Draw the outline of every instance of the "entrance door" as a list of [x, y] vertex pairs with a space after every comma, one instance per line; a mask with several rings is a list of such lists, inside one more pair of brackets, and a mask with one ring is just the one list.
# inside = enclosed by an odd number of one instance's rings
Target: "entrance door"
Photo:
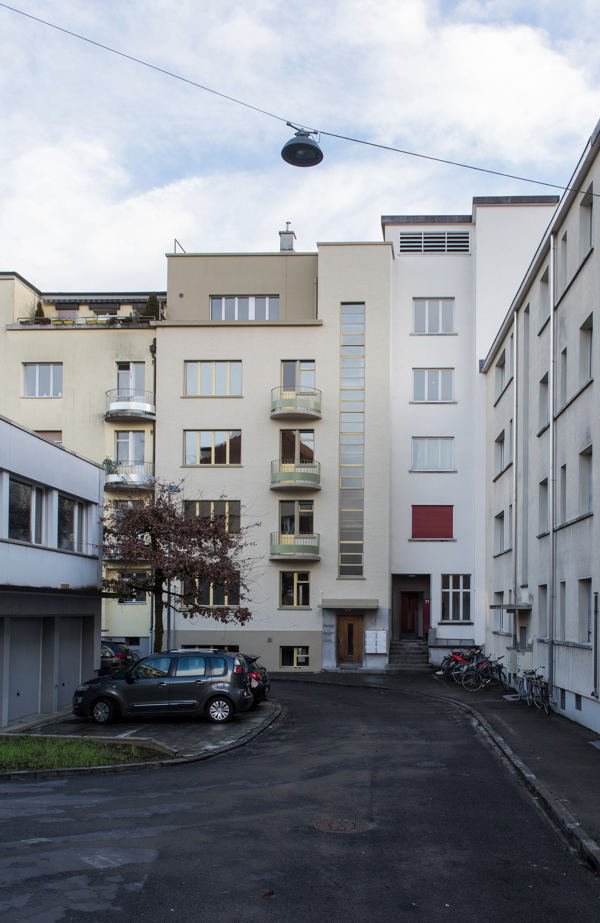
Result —
[[402, 592], [400, 595], [400, 632], [401, 638], [405, 638], [418, 637], [419, 631], [419, 598], [420, 594], [415, 592]]
[[337, 622], [337, 642], [338, 664], [362, 664], [363, 658], [363, 615], [339, 615]]

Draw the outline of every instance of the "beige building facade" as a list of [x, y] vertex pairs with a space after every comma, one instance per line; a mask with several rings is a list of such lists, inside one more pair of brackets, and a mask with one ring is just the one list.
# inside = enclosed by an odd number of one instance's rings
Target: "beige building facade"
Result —
[[[388, 244], [320, 244], [316, 253], [295, 253], [292, 232], [281, 232], [281, 251], [271, 254], [169, 254], [167, 316], [157, 327], [157, 471], [161, 480], [180, 486], [182, 502], [214, 509], [225, 503], [231, 520], [250, 527], [252, 567], [249, 605], [253, 619], [243, 628], [204, 619], [189, 620], [173, 613], [167, 619], [170, 645], [219, 644], [258, 654], [270, 670], [383, 669], [387, 662], [389, 615], [389, 313], [392, 249]], [[218, 604], [219, 588], [212, 587], [210, 601]]]

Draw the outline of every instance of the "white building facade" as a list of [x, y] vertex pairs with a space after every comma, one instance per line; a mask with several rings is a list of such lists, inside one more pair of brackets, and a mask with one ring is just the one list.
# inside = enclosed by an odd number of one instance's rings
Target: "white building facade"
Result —
[[391, 660], [404, 658], [407, 648], [421, 646], [435, 664], [452, 645], [482, 644], [485, 638], [484, 451], [485, 392], [478, 367], [502, 319], [507, 299], [511, 298], [557, 203], [556, 196], [475, 198], [471, 215], [387, 216], [381, 219], [385, 237], [394, 247], [390, 345], [391, 517], [390, 548], [392, 599], [391, 625]]
[[600, 367], [600, 348], [594, 330], [600, 287], [600, 261], [595, 245], [600, 238], [600, 219], [596, 196], [600, 190], [600, 132], [597, 126], [513, 301], [484, 364], [487, 394], [486, 463], [487, 648], [503, 657], [514, 679], [523, 669], [540, 668], [551, 684], [555, 709], [600, 733], [599, 677], [600, 665], [598, 598], [600, 586], [598, 499], [600, 479], [598, 398], [595, 379]]
[[99, 548], [104, 475], [102, 469], [0, 416], [0, 727], [30, 714], [51, 713], [70, 703], [76, 685], [97, 670], [100, 663], [101, 570]]

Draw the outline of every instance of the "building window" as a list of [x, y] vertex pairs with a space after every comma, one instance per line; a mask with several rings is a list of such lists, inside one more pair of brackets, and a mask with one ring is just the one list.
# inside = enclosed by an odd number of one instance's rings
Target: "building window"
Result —
[[454, 437], [412, 437], [412, 444], [411, 471], [455, 471], [454, 454]]
[[579, 340], [580, 352], [580, 383], [583, 387], [592, 377], [592, 346], [593, 324], [593, 314], [590, 314], [580, 328]]
[[504, 469], [506, 465], [505, 450], [505, 432], [503, 429], [496, 439], [494, 448], [495, 452], [495, 474], [501, 473]]
[[401, 231], [399, 237], [399, 253], [431, 253], [438, 252], [442, 253], [463, 252], [469, 252], [469, 231]]
[[24, 396], [31, 398], [55, 398], [62, 397], [63, 385], [63, 363], [23, 363], [24, 375]]
[[312, 500], [283, 500], [279, 502], [279, 509], [280, 531], [281, 536], [290, 536], [306, 534], [313, 534], [314, 528], [314, 521], [313, 510], [314, 504]]
[[309, 646], [282, 646], [280, 649], [280, 665], [283, 667], [307, 667], [310, 665], [309, 656]]
[[8, 539], [35, 544], [43, 544], [45, 506], [44, 505], [45, 493], [43, 488], [9, 477], [8, 515]]
[[453, 506], [412, 506], [412, 539], [423, 539], [436, 540], [453, 538]]
[[558, 600], [557, 627], [557, 640], [566, 640], [566, 582], [562, 580], [559, 584]]
[[559, 282], [559, 288], [561, 291], [565, 289], [567, 284], [568, 260], [568, 233], [565, 231], [559, 243], [558, 260]]
[[315, 360], [303, 359], [305, 360], [281, 360], [281, 382], [283, 391], [293, 393], [307, 389], [314, 389], [316, 380], [316, 365]]
[[413, 402], [452, 402], [454, 398], [454, 369], [450, 368], [413, 369]]
[[59, 549], [79, 552], [83, 551], [84, 543], [84, 503], [63, 494], [58, 494], [58, 521], [57, 544]]
[[504, 591], [494, 591], [494, 610], [496, 613], [496, 630], [499, 632], [504, 632], [505, 628]]
[[62, 446], [62, 431], [35, 430], [36, 434], [47, 441], [54, 443], [54, 444]]
[[593, 618], [592, 613], [592, 581], [588, 578], [578, 580], [578, 641], [582, 643], [589, 643], [592, 639]]
[[505, 522], [504, 511], [495, 516], [494, 525], [494, 553], [498, 554], [504, 552], [506, 549]]
[[561, 407], [565, 405], [567, 401], [567, 396], [568, 392], [567, 388], [568, 356], [567, 346], [560, 352], [560, 365], [559, 388], [559, 398]]
[[315, 450], [314, 430], [280, 430], [280, 442], [281, 460], [283, 464], [310, 464], [314, 463]]
[[280, 573], [280, 607], [308, 607], [310, 604], [310, 576], [309, 572], [284, 571]]
[[116, 443], [116, 460], [118, 465], [128, 466], [144, 464], [145, 446], [145, 432], [141, 431], [117, 431], [115, 435]]
[[559, 495], [558, 518], [559, 524], [564, 524], [567, 520], [567, 466], [563, 464], [560, 468], [559, 477]]
[[184, 465], [236, 465], [241, 464], [241, 431], [185, 430], [184, 435]]
[[211, 320], [224, 321], [271, 320], [278, 320], [280, 315], [280, 295], [239, 295], [235, 296], [210, 296], [210, 312]]
[[548, 610], [547, 589], [547, 585], [538, 585], [538, 637], [545, 638], [548, 636]]
[[341, 303], [340, 311], [339, 464], [339, 524], [338, 547], [338, 577], [362, 577], [364, 570], [364, 518], [365, 498], [364, 493], [365, 453], [365, 385], [366, 323], [365, 303]]
[[538, 529], [539, 533], [547, 533], [549, 526], [549, 508], [548, 479], [544, 478], [539, 484], [538, 524]]
[[122, 520], [126, 512], [130, 510], [136, 509], [140, 510], [144, 505], [144, 501], [137, 499], [129, 499], [125, 500], [116, 500], [112, 501], [112, 506], [115, 524], [118, 525]]
[[185, 382], [185, 395], [190, 396], [240, 396], [242, 392], [242, 362], [237, 360], [233, 361], [210, 361], [188, 361], [184, 362]]
[[195, 597], [197, 605], [209, 607], [234, 606], [238, 606], [240, 601], [239, 583], [233, 584], [219, 584], [197, 578], [189, 578], [186, 582], [184, 589], [185, 595]]
[[592, 450], [592, 446], [587, 446], [579, 455], [579, 511], [580, 515], [584, 515], [593, 511], [593, 498], [592, 494], [593, 480], [592, 462], [593, 458]]
[[498, 397], [503, 391], [507, 383], [506, 352], [503, 350], [495, 366], [495, 381], [496, 397]]
[[454, 334], [454, 298], [414, 298], [413, 303], [413, 333], [418, 334]]
[[240, 533], [241, 506], [241, 502], [237, 500], [230, 500], [220, 499], [218, 500], [188, 500], [184, 501], [184, 514], [186, 518], [200, 518], [213, 520], [221, 517], [224, 519], [225, 527], [228, 532], [237, 534]]
[[[134, 604], [145, 604], [146, 600], [146, 591], [142, 589], [137, 589], [132, 586], [131, 595], [118, 599], [118, 603], [123, 605]], [[128, 579], [134, 578], [145, 577], [144, 572], [130, 572], [121, 572], [121, 578], [124, 582], [128, 582]]]
[[580, 202], [579, 219], [580, 259], [582, 260], [587, 256], [593, 245], [593, 184], [589, 185]]
[[550, 316], [551, 307], [550, 302], [549, 269], [547, 266], [540, 277], [539, 296], [539, 312], [540, 328], [546, 323]]
[[441, 617], [442, 621], [470, 621], [471, 617], [471, 574], [442, 574], [441, 579]]
[[538, 417], [539, 429], [545, 428], [549, 423], [549, 415], [550, 411], [549, 398], [548, 373], [545, 373], [539, 383]]
[[145, 399], [145, 362], [117, 362], [117, 397], [130, 399], [139, 397]]

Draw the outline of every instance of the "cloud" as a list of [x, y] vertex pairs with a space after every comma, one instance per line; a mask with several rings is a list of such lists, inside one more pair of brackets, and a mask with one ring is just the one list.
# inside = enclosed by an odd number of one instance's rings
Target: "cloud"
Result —
[[177, 237], [188, 250], [257, 250], [278, 248], [277, 231], [291, 220], [301, 249], [312, 249], [317, 240], [380, 239], [380, 214], [469, 212], [472, 195], [543, 192], [549, 190], [395, 154], [322, 135], [325, 160], [317, 169], [299, 170], [283, 164], [278, 152], [291, 133], [284, 119], [342, 135], [553, 182], [566, 183], [597, 118], [600, 100], [600, 76], [591, 44], [600, 24], [597, 4], [577, 0], [561, 7], [560, 22], [554, 2], [505, 0], [333, 0], [328, 4], [307, 0], [300, 7], [269, 0], [220, 0], [182, 0], [175, 6], [168, 0], [106, 0], [101, 4], [74, 4], [69, 0], [29, 0], [29, 12], [282, 118], [273, 118], [0, 9], [0, 54], [13, 65], [0, 73], [3, 133], [0, 142], [0, 229], [3, 267], [17, 270], [42, 288], [165, 288], [164, 253]]

